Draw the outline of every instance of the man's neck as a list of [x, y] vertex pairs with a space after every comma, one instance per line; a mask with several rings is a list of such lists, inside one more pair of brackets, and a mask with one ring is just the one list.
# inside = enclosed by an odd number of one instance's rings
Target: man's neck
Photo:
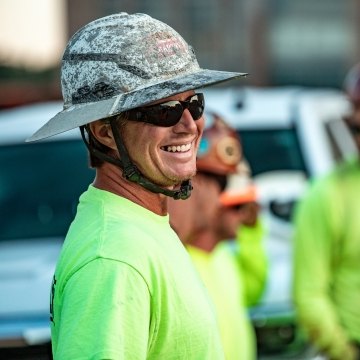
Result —
[[123, 177], [121, 169], [112, 164], [104, 163], [101, 167], [96, 169], [96, 176], [93, 184], [95, 187], [112, 193], [125, 198], [157, 214], [163, 216], [167, 214], [167, 199], [165, 195], [153, 193], [147, 190], [138, 184], [127, 180]]
[[219, 241], [218, 240], [211, 229], [205, 229], [199, 232], [198, 232], [193, 236], [189, 239], [188, 243], [193, 246], [201, 249], [206, 252], [212, 252]]

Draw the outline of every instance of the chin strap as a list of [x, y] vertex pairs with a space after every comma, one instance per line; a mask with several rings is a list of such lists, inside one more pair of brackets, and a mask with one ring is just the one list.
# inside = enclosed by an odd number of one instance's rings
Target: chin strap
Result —
[[136, 166], [136, 165], [132, 163], [130, 158], [121, 138], [118, 128], [115, 123], [115, 118], [110, 123], [114, 137], [121, 159], [122, 160], [114, 158], [90, 146], [89, 142], [85, 134], [85, 126], [80, 127], [81, 136], [86, 146], [91, 154], [104, 161], [109, 162], [121, 168], [123, 173], [123, 177], [132, 182], [138, 183], [141, 186], [154, 193], [160, 193], [170, 197], [176, 200], [184, 200], [190, 197], [193, 188], [190, 180], [183, 181], [180, 186], [180, 189], [174, 190], [165, 189], [155, 184], [143, 176]]

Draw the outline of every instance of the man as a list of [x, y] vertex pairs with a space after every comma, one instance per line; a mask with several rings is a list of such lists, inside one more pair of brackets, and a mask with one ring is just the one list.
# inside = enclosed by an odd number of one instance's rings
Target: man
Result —
[[[307, 192], [297, 208], [295, 219], [294, 280], [294, 299], [297, 306], [298, 318], [315, 347], [329, 359], [336, 360], [344, 359], [349, 360], [359, 359], [360, 329], [360, 208], [358, 204], [358, 198], [360, 190], [360, 166], [358, 157], [339, 164], [329, 175], [315, 181]], [[353, 106], [353, 113], [346, 121], [357, 145], [360, 150], [360, 67], [356, 66], [350, 71], [345, 81], [345, 89]]]
[[119, 13], [96, 20], [86, 25], [73, 36], [66, 47], [62, 62], [62, 88], [64, 100], [64, 109], [34, 134], [29, 141], [39, 140], [79, 126], [90, 153], [91, 163], [96, 169], [95, 181], [81, 197], [76, 216], [68, 232], [56, 269], [52, 288], [51, 321], [53, 354], [56, 359], [221, 359], [223, 355], [211, 306], [183, 246], [169, 225], [167, 213], [167, 195], [176, 199], [185, 199], [190, 195], [191, 187], [189, 180], [196, 172], [196, 153], [203, 129], [204, 100], [202, 93], [195, 93], [194, 89], [240, 76], [243, 74], [204, 70], [199, 67], [193, 49], [171, 27], [144, 14]]
[[[255, 359], [256, 347], [253, 331], [247, 315], [241, 275], [238, 262], [233, 254], [227, 246], [218, 245], [225, 237], [219, 238], [217, 230], [220, 217], [220, 195], [225, 189], [228, 175], [236, 172], [242, 155], [241, 145], [235, 130], [228, 126], [222, 118], [212, 113], [213, 124], [204, 131], [198, 154], [197, 164], [198, 172], [194, 179], [194, 190], [191, 198], [183, 202], [169, 201], [170, 222], [179, 235], [180, 239], [184, 242], [199, 273], [214, 303], [220, 327], [221, 338], [225, 353], [225, 358], [229, 360], [236, 359]], [[242, 216], [236, 211], [237, 221], [241, 220]]]
[[217, 224], [217, 233], [219, 238], [224, 239], [234, 239], [237, 235], [240, 224], [251, 227], [257, 224], [260, 207], [257, 201], [257, 189], [251, 180], [250, 169], [245, 159], [242, 160], [237, 167], [237, 173], [228, 176], [227, 186], [220, 196], [220, 201], [221, 207]]
[[223, 242], [223, 247], [232, 250], [241, 273], [244, 304], [247, 307], [257, 304], [260, 299], [265, 287], [268, 269], [268, 262], [266, 252], [263, 241], [265, 236], [265, 230], [262, 222], [259, 216], [260, 208], [258, 201], [258, 192], [251, 178], [251, 169], [244, 158], [238, 166], [238, 173], [228, 176], [228, 183], [226, 189], [220, 194], [220, 209], [217, 218], [215, 230], [217, 238], [230, 240], [230, 242]]

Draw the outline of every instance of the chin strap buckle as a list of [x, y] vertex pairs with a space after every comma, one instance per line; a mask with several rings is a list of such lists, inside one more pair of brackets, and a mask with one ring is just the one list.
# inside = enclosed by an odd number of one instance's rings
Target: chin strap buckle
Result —
[[179, 191], [175, 192], [174, 196], [172, 197], [176, 200], [184, 200], [188, 199], [191, 195], [191, 191], [193, 190], [193, 187], [190, 180], [188, 180], [182, 183], [180, 188]]
[[139, 182], [140, 178], [140, 173], [136, 166], [132, 164], [127, 166], [123, 170], [123, 175], [126, 179], [131, 181], [134, 182]]

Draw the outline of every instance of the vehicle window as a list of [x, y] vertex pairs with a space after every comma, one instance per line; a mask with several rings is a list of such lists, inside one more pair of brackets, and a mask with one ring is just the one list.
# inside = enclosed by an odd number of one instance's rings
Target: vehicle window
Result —
[[30, 144], [0, 146], [0, 240], [25, 239], [59, 236], [64, 236], [74, 216], [79, 196], [88, 186], [94, 178], [94, 171], [88, 167], [87, 151], [81, 140], [72, 140], [70, 141], [62, 141], [42, 142]]
[[266, 172], [278, 170], [296, 170], [308, 173], [301, 150], [295, 128], [291, 128], [287, 129], [246, 129], [238, 131], [243, 145], [244, 154], [248, 161], [252, 170], [253, 176]]

